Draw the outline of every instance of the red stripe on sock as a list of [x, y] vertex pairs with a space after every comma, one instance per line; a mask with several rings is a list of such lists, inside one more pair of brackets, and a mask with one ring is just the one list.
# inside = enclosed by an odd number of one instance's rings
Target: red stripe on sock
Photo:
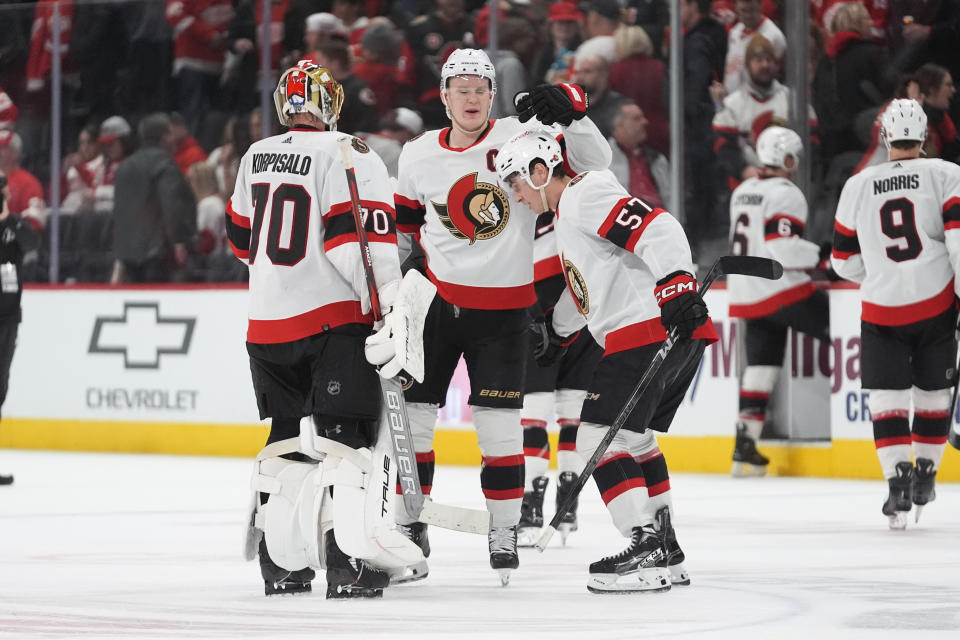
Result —
[[656, 447], [656, 449], [641, 455], [634, 458], [637, 463], [643, 463], [654, 459], [663, 455], [660, 449]]
[[[421, 485], [421, 490], [424, 495], [430, 495], [431, 490], [433, 485]], [[401, 485], [397, 484], [395, 489], [396, 495], [402, 495], [402, 491], [400, 486]]]
[[521, 419], [521, 425], [525, 428], [547, 428], [547, 422], [542, 420], [534, 419]]
[[524, 491], [522, 486], [520, 488], [501, 490], [483, 489], [483, 493], [486, 499], [493, 500], [501, 500], [522, 499]]
[[601, 497], [604, 503], [608, 504], [614, 499], [620, 495], [631, 489], [640, 488], [645, 487], [645, 482], [643, 478], [629, 478], [615, 485], [602, 493]]
[[909, 411], [905, 409], [891, 409], [893, 410], [883, 411], [872, 415], [874, 421], [886, 419], [904, 418], [908, 418], [909, 414]]
[[911, 445], [911, 440], [910, 436], [895, 436], [897, 437], [884, 438], [875, 440], [875, 447], [878, 449], [891, 446], [903, 445], [907, 446]]
[[525, 463], [523, 454], [516, 454], [518, 455], [502, 456], [498, 457], [494, 456], [483, 456], [483, 464], [487, 466], [498, 467], [505, 467], [518, 465], [522, 465]]
[[549, 459], [550, 453], [549, 448], [543, 448], [541, 449], [524, 447], [523, 452], [525, 457], [532, 457], [545, 459]]
[[647, 486], [648, 496], [653, 497], [664, 493], [670, 490], [670, 485], [669, 478], [665, 480], [652, 486]]
[[423, 453], [419, 452], [416, 453], [416, 462], [421, 463], [431, 463], [435, 462], [435, 450], [431, 450]]
[[558, 442], [558, 451], [576, 451], [576, 447], [575, 443], [571, 442]]
[[760, 399], [765, 400], [769, 398], [770, 394], [769, 392], [754, 391], [746, 390], [741, 390], [739, 394], [742, 398]]
[[948, 438], [948, 435], [938, 436], [925, 436], [914, 433], [912, 436], [912, 441], [916, 443], [920, 443], [934, 445], [942, 445], [946, 443]]
[[941, 419], [949, 417], [950, 413], [948, 409], [938, 410], [923, 410], [915, 409], [915, 417], [920, 417], [930, 419]]

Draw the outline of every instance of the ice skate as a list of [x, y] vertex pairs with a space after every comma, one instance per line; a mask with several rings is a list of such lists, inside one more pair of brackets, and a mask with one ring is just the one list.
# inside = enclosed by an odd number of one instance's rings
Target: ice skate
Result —
[[594, 593], [613, 593], [656, 592], [669, 590], [671, 586], [670, 572], [664, 565], [670, 557], [665, 550], [665, 537], [651, 525], [633, 528], [630, 545], [617, 555], [607, 557], [591, 564], [587, 590]]
[[[557, 511], [561, 508], [564, 500], [569, 495], [579, 478], [577, 473], [570, 471], [560, 472], [557, 483], [556, 502]], [[578, 529], [577, 515], [578, 499], [577, 497], [571, 505], [568, 511], [564, 514], [559, 523], [557, 529], [561, 536], [561, 541], [565, 546], [567, 538], [570, 534]]]
[[936, 471], [932, 460], [920, 457], [916, 459], [912, 489], [912, 502], [916, 506], [915, 515], [915, 522], [919, 521], [922, 510], [927, 503], [931, 502], [936, 499], [935, 485]]
[[742, 422], [737, 423], [735, 448], [733, 454], [732, 477], [761, 477], [766, 474], [769, 460], [757, 450], [756, 441], [747, 434], [746, 425]]
[[672, 525], [669, 507], [664, 507], [657, 511], [655, 517], [657, 528], [662, 533], [666, 559], [660, 566], [667, 568], [670, 573], [671, 585], [690, 586], [690, 577], [684, 565], [685, 556], [678, 543], [675, 531]]
[[382, 597], [383, 590], [389, 583], [389, 577], [386, 572], [374, 568], [362, 560], [351, 558], [342, 552], [336, 542], [334, 534], [332, 530], [325, 535], [325, 561], [327, 586], [326, 599], [375, 598]]
[[896, 464], [896, 476], [888, 480], [889, 494], [882, 508], [882, 513], [888, 517], [890, 528], [896, 530], [905, 529], [907, 522], [907, 514], [913, 506], [912, 499], [913, 465], [908, 460]]
[[491, 527], [488, 536], [488, 541], [491, 567], [498, 571], [502, 586], [508, 586], [511, 571], [519, 566], [519, 560], [517, 548], [517, 525], [507, 527]]
[[14, 481], [13, 475], [6, 475], [0, 474], [0, 486], [5, 485], [12, 485]]
[[548, 479], [546, 476], [538, 476], [532, 480], [533, 490], [524, 493], [521, 509], [521, 517], [517, 529], [518, 547], [532, 547], [539, 538], [544, 523], [543, 506]]
[[[425, 558], [429, 556], [431, 552], [426, 523], [415, 522], [407, 525], [401, 524], [397, 525], [398, 530], [406, 537], [420, 547]], [[421, 580], [427, 577], [429, 572], [427, 562], [424, 560], [415, 564], [390, 572], [390, 584], [402, 584]]]
[[265, 583], [265, 596], [284, 595], [290, 595], [302, 593], [310, 593], [312, 589], [311, 582], [315, 576], [314, 570], [308, 567], [297, 571], [291, 571], [278, 566], [270, 559], [265, 542], [262, 538], [259, 544], [259, 558], [261, 573]]

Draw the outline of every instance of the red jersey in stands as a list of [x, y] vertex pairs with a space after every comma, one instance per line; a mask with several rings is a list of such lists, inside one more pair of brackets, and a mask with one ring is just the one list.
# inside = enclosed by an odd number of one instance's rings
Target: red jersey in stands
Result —
[[[556, 233], [569, 295], [562, 297], [554, 311], [554, 325], [561, 336], [576, 328], [573, 307], [582, 314], [591, 333], [609, 354], [665, 340], [666, 333], [654, 292], [658, 280], [675, 271], [694, 272], [690, 248], [680, 223], [663, 209], [653, 207], [628, 193], [608, 169], [579, 174], [564, 189], [557, 208]], [[716, 340], [716, 332], [711, 321], [694, 331], [693, 337]]]
[[167, 0], [166, 18], [173, 30], [174, 46], [174, 56], [173, 73], [177, 74], [182, 67], [208, 73], [219, 73], [222, 69], [225, 53], [224, 45], [228, 28], [234, 16], [234, 10], [232, 0]]
[[849, 179], [842, 190], [836, 213], [832, 261], [835, 271], [843, 277], [861, 283], [862, 319], [873, 324], [896, 326], [910, 324], [939, 314], [955, 303], [956, 274], [960, 268], [960, 166], [937, 159], [918, 158], [892, 161], [866, 168]]
[[801, 238], [808, 219], [808, 206], [802, 191], [790, 180], [780, 177], [750, 178], [740, 184], [731, 197], [730, 211], [731, 251], [734, 255], [748, 255], [775, 259], [784, 266], [783, 276], [777, 280], [732, 275], [727, 278], [731, 317], [753, 318], [767, 315], [810, 296], [815, 291], [811, 279], [803, 269], [814, 268], [818, 263], [819, 249], [817, 245]]
[[[227, 237], [236, 256], [249, 264], [250, 286], [248, 341], [256, 343], [292, 342], [346, 323], [372, 323], [372, 317], [360, 303], [369, 299], [348, 187], [337, 141], [347, 134], [295, 127], [290, 132], [255, 142], [241, 160], [235, 191], [226, 208]], [[401, 277], [390, 179], [381, 159], [360, 140], [352, 138], [361, 209], [378, 287]]]
[[[401, 152], [396, 200], [399, 232], [417, 235], [424, 252], [429, 276], [444, 299], [454, 305], [476, 309], [514, 309], [527, 307], [535, 302], [533, 249], [536, 218], [526, 206], [519, 207], [512, 192], [499, 184], [494, 161], [499, 148], [521, 131], [544, 127], [534, 120], [524, 124], [514, 117], [490, 121], [487, 129], [472, 146], [462, 149], [451, 148], [447, 142], [448, 129], [430, 131], [408, 142]], [[610, 160], [610, 148], [589, 117], [573, 122], [568, 128], [553, 127], [551, 131], [565, 147], [566, 167], [574, 169], [606, 168]]]

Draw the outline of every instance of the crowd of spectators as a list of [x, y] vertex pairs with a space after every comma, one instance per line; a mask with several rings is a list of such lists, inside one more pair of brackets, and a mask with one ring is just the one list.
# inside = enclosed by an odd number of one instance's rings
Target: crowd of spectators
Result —
[[[448, 123], [440, 97], [439, 72], [446, 55], [461, 46], [489, 47], [491, 13], [483, 0], [270, 0], [268, 25], [262, 22], [263, 0], [58, 0], [36, 4], [0, 1], [0, 166], [10, 178], [12, 212], [28, 218], [38, 230], [46, 230], [54, 181], [60, 186], [60, 280], [141, 278], [142, 269], [123, 265], [119, 238], [127, 205], [120, 202], [127, 165], [167, 166], [162, 179], [176, 197], [176, 234], [167, 230], [163, 255], [144, 278], [187, 281], [243, 279], [244, 271], [229, 261], [216, 211], [232, 191], [240, 156], [263, 134], [263, 121], [276, 134], [273, 113], [260, 113], [261, 89], [271, 90], [279, 71], [308, 55], [331, 70], [347, 94], [338, 129], [367, 138], [394, 173], [401, 145], [413, 135]], [[889, 98], [908, 95], [922, 101], [931, 125], [925, 153], [956, 162], [960, 156], [953, 79], [960, 70], [960, 0], [809, 0], [811, 23], [807, 46], [793, 46], [785, 37], [786, 0], [498, 0], [496, 48], [491, 53], [500, 84], [493, 117], [513, 115], [513, 93], [542, 82], [577, 81], [590, 95], [590, 115], [614, 149], [615, 171], [624, 186], [654, 202], [669, 204], [669, 163], [681, 162], [685, 176], [685, 226], [696, 254], [702, 243], [727, 236], [726, 198], [738, 183], [758, 172], [753, 146], [763, 127], [788, 122], [790, 93], [799, 89], [785, 85], [786, 58], [808, 51], [810, 117], [814, 195], [825, 215], [833, 216], [829, 196], [850, 173], [880, 160], [875, 115]], [[670, 158], [668, 92], [670, 6], [678, 8], [683, 29], [684, 158]], [[53, 69], [54, 5], [59, 16], [63, 158], [61, 176], [49, 176], [51, 80]], [[42, 251], [25, 270], [34, 279], [46, 281], [50, 257]], [[270, 50], [268, 78], [260, 58], [265, 44]], [[162, 178], [155, 176], [138, 182], [140, 189]]]

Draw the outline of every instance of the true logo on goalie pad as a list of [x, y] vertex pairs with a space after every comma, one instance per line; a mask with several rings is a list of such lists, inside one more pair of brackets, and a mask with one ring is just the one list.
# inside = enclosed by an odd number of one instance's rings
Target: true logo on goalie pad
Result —
[[458, 179], [449, 190], [446, 204], [431, 201], [442, 224], [455, 237], [469, 240], [471, 245], [477, 240], [490, 239], [500, 234], [507, 224], [509, 217], [509, 201], [502, 189], [493, 183], [477, 182], [477, 173], [472, 173]]

